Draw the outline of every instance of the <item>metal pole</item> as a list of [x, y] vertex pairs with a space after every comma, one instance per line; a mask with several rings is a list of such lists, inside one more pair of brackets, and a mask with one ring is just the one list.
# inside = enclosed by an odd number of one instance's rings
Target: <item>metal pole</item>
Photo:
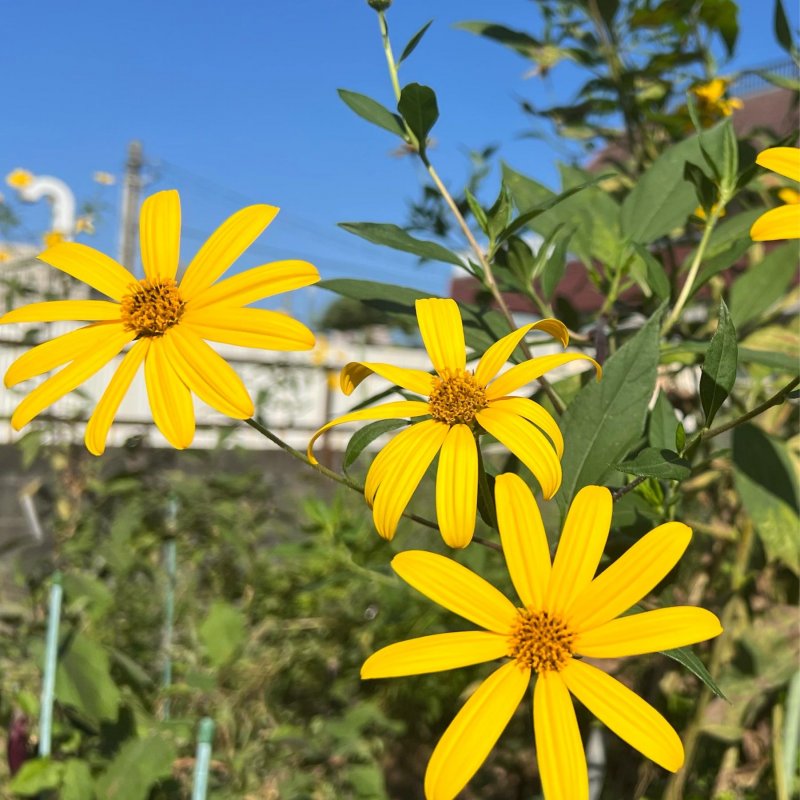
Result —
[[141, 141], [132, 141], [129, 146], [123, 186], [119, 246], [119, 262], [135, 274], [137, 246], [138, 220], [142, 182], [141, 174], [143, 162], [143, 151]]
[[44, 671], [42, 687], [39, 732], [39, 757], [47, 757], [51, 754], [52, 719], [58, 648], [58, 638], [62, 596], [61, 573], [56, 571], [52, 577], [49, 604], [46, 641]]
[[175, 603], [175, 590], [177, 574], [177, 559], [175, 535], [178, 503], [175, 496], [171, 495], [168, 500], [167, 517], [167, 528], [169, 537], [164, 544], [163, 551], [163, 558], [167, 581], [165, 602], [164, 625], [162, 635], [162, 656], [163, 660], [162, 677], [162, 689], [165, 693], [162, 709], [162, 719], [169, 719], [170, 713], [170, 700], [167, 693], [171, 686], [172, 678], [172, 645], [174, 625]]
[[206, 800], [211, 752], [215, 726], [213, 720], [205, 716], [200, 723], [197, 742], [196, 755], [193, 782], [192, 800]]

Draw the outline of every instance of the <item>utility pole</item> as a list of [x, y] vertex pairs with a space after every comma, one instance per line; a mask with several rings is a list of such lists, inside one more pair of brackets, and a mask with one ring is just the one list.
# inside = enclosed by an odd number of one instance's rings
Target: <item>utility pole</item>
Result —
[[129, 145], [123, 186], [122, 203], [119, 243], [119, 262], [135, 275], [136, 246], [142, 177], [143, 154], [141, 141], [132, 141]]

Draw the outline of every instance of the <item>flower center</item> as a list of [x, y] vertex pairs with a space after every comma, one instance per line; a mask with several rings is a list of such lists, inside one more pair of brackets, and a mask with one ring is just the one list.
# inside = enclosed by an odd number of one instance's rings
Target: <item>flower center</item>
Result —
[[130, 293], [121, 298], [121, 317], [124, 329], [131, 331], [136, 331], [138, 337], [147, 337], [160, 336], [179, 322], [184, 312], [185, 303], [182, 299], [175, 281], [169, 277], [155, 281], [143, 280], [130, 286]]
[[517, 660], [519, 665], [539, 672], [546, 671], [559, 671], [565, 667], [573, 654], [572, 648], [576, 635], [562, 620], [546, 611], [530, 611], [526, 609], [518, 609], [518, 616], [511, 629], [509, 640], [509, 656]]
[[429, 397], [429, 404], [431, 416], [435, 419], [451, 425], [458, 423], [468, 424], [473, 420], [477, 412], [487, 406], [485, 388], [479, 384], [471, 372], [463, 371], [450, 374], [443, 378], [435, 378], [433, 388]]

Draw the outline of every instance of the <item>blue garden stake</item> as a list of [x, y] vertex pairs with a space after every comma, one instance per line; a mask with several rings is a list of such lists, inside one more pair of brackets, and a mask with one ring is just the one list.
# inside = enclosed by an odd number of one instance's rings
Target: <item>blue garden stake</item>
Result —
[[44, 672], [42, 686], [39, 731], [39, 757], [49, 757], [51, 751], [53, 707], [58, 649], [58, 640], [62, 595], [61, 573], [57, 571], [52, 575], [49, 603], [45, 655]]
[[[170, 537], [166, 540], [163, 550], [163, 557], [167, 578], [164, 624], [162, 636], [162, 656], [163, 660], [162, 679], [162, 688], [166, 693], [171, 686], [172, 678], [172, 658], [171, 654], [174, 623], [174, 615], [176, 575], [177, 567], [176, 542], [174, 538], [178, 504], [175, 495], [170, 495], [167, 513], [167, 527]], [[162, 719], [169, 719], [170, 711], [170, 699], [166, 695], [162, 707]]]
[[208, 777], [215, 725], [212, 719], [205, 716], [200, 722], [197, 743], [193, 782], [192, 800], [206, 800], [207, 793]]

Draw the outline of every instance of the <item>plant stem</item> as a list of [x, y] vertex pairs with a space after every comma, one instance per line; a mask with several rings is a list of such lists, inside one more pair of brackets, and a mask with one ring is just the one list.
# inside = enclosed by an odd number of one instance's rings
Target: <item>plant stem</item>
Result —
[[389, 37], [387, 24], [384, 11], [379, 11], [378, 15], [382, 41], [391, 79], [396, 101], [399, 101], [401, 93], [397, 71], [397, 66], [393, 54]]

